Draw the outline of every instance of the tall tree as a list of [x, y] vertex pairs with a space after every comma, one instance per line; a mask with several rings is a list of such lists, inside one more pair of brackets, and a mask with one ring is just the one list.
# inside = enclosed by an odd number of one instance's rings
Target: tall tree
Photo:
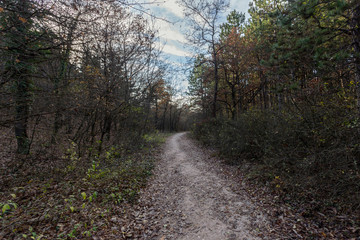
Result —
[[221, 14], [228, 8], [229, 4], [228, 0], [182, 0], [178, 2], [184, 7], [185, 15], [191, 29], [186, 35], [188, 40], [193, 44], [203, 50], [207, 51], [207, 54], [210, 55], [209, 59], [213, 66], [213, 86], [212, 113], [212, 117], [216, 117], [217, 113], [217, 100], [218, 96], [219, 74], [218, 75], [219, 64], [218, 53], [222, 46], [219, 46], [220, 30], [220, 24]]
[[196, 57], [192, 71], [189, 80], [188, 93], [190, 97], [191, 95], [192, 105], [196, 108], [200, 108], [202, 111], [202, 117], [204, 118], [208, 117], [209, 109], [211, 101], [211, 97], [212, 91], [210, 82], [208, 81], [209, 75], [209, 70], [211, 68], [207, 60], [202, 54]]
[[36, 68], [36, 64], [49, 48], [44, 41], [45, 35], [45, 29], [42, 29], [39, 20], [45, 11], [41, 1], [17, 0], [14, 1], [2, 0], [0, 5], [6, 7], [1, 9], [1, 33], [2, 37], [1, 46], [1, 50], [5, 57], [6, 64], [4, 73], [7, 79], [11, 81], [14, 87], [15, 109], [15, 117], [14, 124], [15, 134], [17, 141], [17, 152], [21, 154], [28, 154], [30, 141], [27, 133], [28, 127], [28, 123], [32, 101], [32, 95], [33, 87], [32, 76]]

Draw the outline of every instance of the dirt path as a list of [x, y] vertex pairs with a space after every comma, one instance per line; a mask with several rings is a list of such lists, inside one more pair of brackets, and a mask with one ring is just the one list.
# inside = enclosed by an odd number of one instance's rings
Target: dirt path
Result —
[[202, 239], [206, 240], [241, 239], [259, 239], [260, 230], [265, 224], [265, 217], [257, 211], [252, 202], [244, 194], [234, 193], [231, 189], [232, 182], [217, 173], [216, 168], [222, 167], [215, 164], [210, 164], [206, 160], [211, 157], [200, 148], [184, 133], [179, 133], [172, 136], [167, 140], [163, 154], [155, 172], [155, 176], [142, 197], [143, 200], [151, 198], [153, 206], [145, 211], [142, 219], [151, 224], [159, 226], [155, 233], [151, 231], [145, 232], [142, 238], [147, 239], [183, 239], [189, 240]]

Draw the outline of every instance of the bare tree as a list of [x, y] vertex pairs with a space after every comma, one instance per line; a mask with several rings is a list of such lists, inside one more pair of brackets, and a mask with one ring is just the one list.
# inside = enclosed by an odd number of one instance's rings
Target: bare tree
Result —
[[219, 76], [218, 72], [219, 68], [219, 59], [218, 54], [221, 47], [219, 44], [219, 39], [221, 30], [220, 27], [221, 14], [228, 8], [229, 4], [228, 0], [181, 0], [177, 2], [184, 8], [185, 17], [191, 29], [186, 34], [187, 40], [194, 45], [198, 47], [202, 50], [206, 50], [208, 55], [210, 55], [211, 62], [213, 66], [213, 87], [212, 112], [212, 116], [216, 118], [217, 110], [217, 102], [218, 92]]
[[[152, 22], [126, 8], [127, 3], [119, 1], [65, 0], [28, 1], [22, 0], [0, 0], [0, 59], [0, 86], [1, 126], [8, 128], [13, 124], [18, 145], [18, 152], [24, 154], [28, 153], [35, 132], [41, 132], [42, 140], [58, 144], [71, 138], [79, 148], [85, 149], [99, 143], [96, 147], [100, 152], [104, 141], [111, 141], [116, 144], [122, 141], [134, 141], [152, 127], [148, 122], [151, 115], [151, 103], [155, 104], [154, 91], [158, 81], [164, 78], [165, 68], [160, 58], [161, 52], [156, 46], [157, 32]], [[36, 127], [40, 120], [42, 127]], [[32, 130], [29, 137], [29, 125]]]

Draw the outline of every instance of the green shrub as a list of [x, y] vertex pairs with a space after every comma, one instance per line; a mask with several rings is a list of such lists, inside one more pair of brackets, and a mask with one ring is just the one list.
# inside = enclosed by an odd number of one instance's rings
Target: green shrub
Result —
[[334, 206], [348, 212], [358, 209], [360, 200], [360, 184], [359, 180], [360, 150], [359, 144], [360, 136], [359, 120], [348, 112], [341, 106], [336, 106], [330, 103], [305, 108], [300, 111], [293, 111], [289, 108], [287, 112], [273, 111], [250, 111], [241, 115], [238, 120], [220, 119], [212, 119], [196, 124], [192, 130], [194, 137], [207, 145], [214, 147], [232, 164], [240, 165], [244, 163], [251, 166], [247, 175], [251, 178], [269, 184], [282, 193], [284, 199], [292, 198], [294, 201], [303, 202], [315, 200], [323, 207]]

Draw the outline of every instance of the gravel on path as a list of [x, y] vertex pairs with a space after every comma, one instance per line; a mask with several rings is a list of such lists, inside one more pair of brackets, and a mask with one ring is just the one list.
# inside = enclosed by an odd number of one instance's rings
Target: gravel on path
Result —
[[212, 162], [207, 161], [210, 157], [208, 152], [199, 147], [186, 133], [178, 133], [168, 138], [160, 159], [154, 172], [154, 177], [150, 180], [149, 185], [143, 192], [139, 202], [151, 202], [151, 204], [145, 204], [138, 215], [147, 226], [138, 238], [143, 239], [158, 239], [163, 240], [168, 239], [191, 240], [202, 239], [206, 240], [245, 239], [263, 239], [261, 233], [267, 224], [266, 217], [254, 204], [245, 192], [233, 192], [231, 186], [235, 183], [220, 174], [217, 170], [222, 166]]

